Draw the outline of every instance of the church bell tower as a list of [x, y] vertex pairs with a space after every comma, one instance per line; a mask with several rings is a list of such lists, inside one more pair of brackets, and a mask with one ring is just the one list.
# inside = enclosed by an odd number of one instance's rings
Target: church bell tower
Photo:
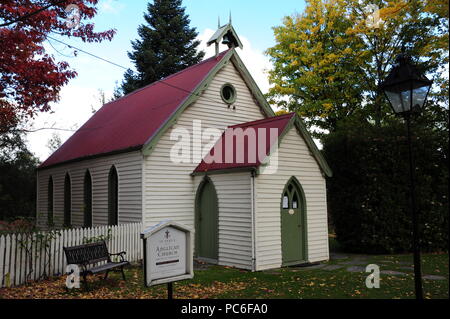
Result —
[[242, 49], [243, 47], [242, 43], [239, 38], [235, 30], [232, 25], [231, 20], [231, 15], [228, 23], [220, 27], [220, 20], [218, 24], [218, 29], [209, 40], [207, 43], [207, 47], [214, 43], [215, 45], [215, 55], [218, 56], [219, 52], [219, 46], [220, 42], [226, 45], [230, 48], [238, 47]]

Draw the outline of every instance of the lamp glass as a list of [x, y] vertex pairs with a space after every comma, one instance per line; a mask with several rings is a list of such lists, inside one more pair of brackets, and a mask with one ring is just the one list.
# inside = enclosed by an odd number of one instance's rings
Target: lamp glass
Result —
[[431, 85], [427, 83], [415, 81], [410, 81], [399, 84], [395, 84], [387, 87], [384, 91], [395, 113], [401, 113], [413, 111], [420, 109], [424, 106]]
[[385, 92], [388, 99], [395, 113], [399, 113], [408, 112], [411, 110], [410, 95], [410, 91], [403, 91], [399, 92], [391, 91], [386, 90]]
[[413, 106], [416, 107], [422, 108], [424, 106], [428, 93], [430, 89], [430, 85], [425, 86], [419, 87], [413, 90], [413, 99], [412, 97], [413, 102]]

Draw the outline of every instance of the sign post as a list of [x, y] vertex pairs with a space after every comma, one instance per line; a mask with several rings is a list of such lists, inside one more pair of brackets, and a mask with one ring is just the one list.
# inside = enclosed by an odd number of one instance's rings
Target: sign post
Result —
[[141, 239], [143, 239], [144, 255], [144, 275], [145, 285], [148, 287], [155, 285], [168, 283], [168, 299], [172, 299], [173, 293], [173, 287], [172, 283], [176, 281], [193, 278], [193, 257], [191, 243], [191, 230], [187, 227], [172, 221], [168, 220], [159, 223], [144, 230], [141, 234]]

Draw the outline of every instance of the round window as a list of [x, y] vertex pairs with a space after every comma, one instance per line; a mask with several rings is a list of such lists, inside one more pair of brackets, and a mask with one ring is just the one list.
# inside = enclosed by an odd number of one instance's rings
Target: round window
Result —
[[228, 104], [231, 104], [235, 102], [236, 98], [236, 91], [233, 85], [229, 84], [224, 84], [221, 89], [221, 96], [224, 102]]

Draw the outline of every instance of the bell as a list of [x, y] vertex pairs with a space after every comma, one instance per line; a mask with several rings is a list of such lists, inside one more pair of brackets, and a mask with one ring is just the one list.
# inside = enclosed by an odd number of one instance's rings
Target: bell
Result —
[[226, 35], [224, 35], [223, 39], [222, 44], [229, 46], [231, 45], [231, 39], [230, 41], [229, 37], [227, 33]]

